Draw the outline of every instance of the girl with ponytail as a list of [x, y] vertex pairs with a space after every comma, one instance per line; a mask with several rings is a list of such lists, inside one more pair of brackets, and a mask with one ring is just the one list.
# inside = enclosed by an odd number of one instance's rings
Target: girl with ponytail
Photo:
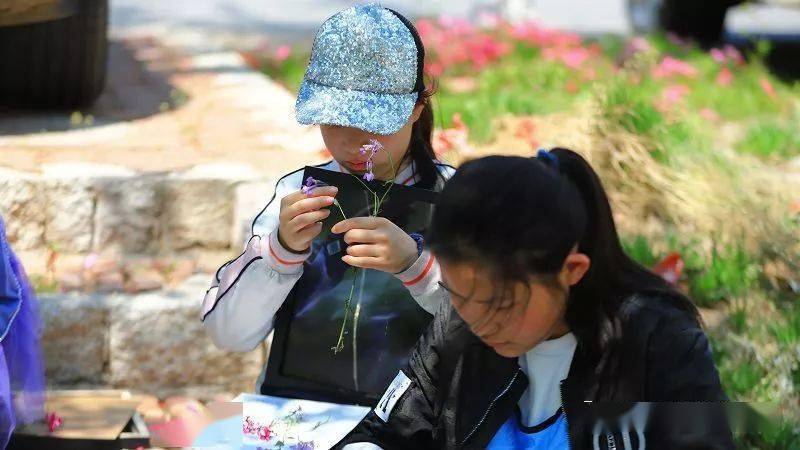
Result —
[[[491, 156], [464, 163], [442, 190], [427, 242], [441, 266], [441, 287], [450, 294], [410, 358], [375, 409], [339, 445], [346, 448], [631, 449], [733, 448], [728, 428], [716, 402], [725, 400], [709, 345], [692, 302], [666, 282], [628, 257], [620, 245], [608, 199], [596, 173], [579, 154], [559, 147], [534, 158]], [[705, 402], [692, 408], [662, 402]]]
[[[347, 354], [337, 357], [328, 349], [335, 341], [324, 344], [307, 335], [294, 348], [303, 350], [297, 359], [313, 353], [317, 358], [312, 369], [328, 376], [323, 391], [313, 392], [320, 382], [298, 395], [315, 400], [356, 403], [377, 399], [385, 385], [404, 362], [404, 358], [440, 303], [447, 298], [439, 283], [439, 267], [418, 234], [410, 235], [385, 217], [354, 217], [335, 224], [330, 231], [342, 236], [346, 246], [311, 249], [311, 242], [322, 232], [322, 223], [335, 209], [336, 186], [310, 188], [303, 179], [303, 167], [278, 179], [273, 197], [253, 222], [252, 232], [240, 256], [220, 267], [203, 302], [202, 321], [213, 342], [220, 348], [235, 351], [251, 351], [267, 338], [278, 317], [280, 324], [292, 320], [291, 307], [282, 308], [288, 298], [300, 299], [312, 307], [331, 294], [331, 285], [321, 282], [343, 264], [390, 273], [396, 290], [389, 291], [389, 286], [371, 286], [370, 295], [401, 291], [402, 295], [386, 294], [395, 302], [416, 302], [413, 318], [394, 313], [385, 315], [386, 329], [399, 327], [412, 340], [400, 344], [387, 338], [379, 342], [365, 342], [367, 349], [359, 355], [364, 378], [361, 383], [337, 375], [350, 370], [355, 380], [356, 371]], [[438, 191], [455, 169], [437, 161], [432, 147], [433, 115], [430, 99], [433, 92], [423, 81], [424, 49], [415, 27], [398, 12], [373, 4], [350, 7], [327, 20], [317, 33], [307, 71], [297, 97], [296, 114], [299, 123], [320, 125], [321, 136], [334, 159], [317, 167], [334, 171]], [[261, 377], [259, 392], [275, 394], [278, 388], [268, 374], [282, 370], [278, 363]], [[331, 320], [318, 335], [338, 335], [342, 320]]]

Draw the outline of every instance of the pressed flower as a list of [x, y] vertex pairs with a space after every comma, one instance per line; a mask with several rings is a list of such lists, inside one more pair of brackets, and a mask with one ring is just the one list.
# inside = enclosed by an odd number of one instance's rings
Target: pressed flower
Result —
[[260, 428], [258, 432], [258, 436], [260, 440], [267, 441], [271, 439], [273, 433], [269, 426], [264, 426]]

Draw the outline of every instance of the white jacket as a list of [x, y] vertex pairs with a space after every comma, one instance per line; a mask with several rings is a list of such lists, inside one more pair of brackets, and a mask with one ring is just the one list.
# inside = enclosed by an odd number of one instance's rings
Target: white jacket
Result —
[[[263, 341], [273, 328], [275, 315], [303, 273], [303, 264], [310, 253], [302, 254], [292, 253], [281, 246], [277, 238], [281, 198], [300, 189], [303, 182], [303, 168], [281, 177], [276, 186], [274, 195], [254, 221], [250, 237], [245, 244], [243, 252], [235, 259], [224, 264], [217, 272], [204, 298], [202, 308], [203, 323], [211, 339], [219, 348], [235, 351], [250, 351]], [[432, 315], [440, 303], [448, 298], [439, 284], [440, 278], [439, 266], [432, 254], [426, 250], [407, 270], [396, 275], [408, 289], [411, 295], [424, 310]], [[412, 163], [396, 177], [395, 183], [411, 185], [417, 182]], [[335, 160], [318, 166], [324, 169], [346, 172]], [[447, 165], [436, 163], [445, 178], [452, 176], [454, 169]]]

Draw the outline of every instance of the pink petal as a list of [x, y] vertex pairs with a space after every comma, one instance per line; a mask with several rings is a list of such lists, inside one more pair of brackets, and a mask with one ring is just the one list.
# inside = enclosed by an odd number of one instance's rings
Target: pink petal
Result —
[[699, 113], [701, 117], [709, 121], [716, 121], [719, 117], [717, 113], [712, 109], [708, 108], [702, 108]]
[[280, 62], [282, 62], [286, 60], [291, 55], [292, 51], [291, 47], [288, 45], [283, 45], [277, 48], [275, 55], [275, 59]]
[[775, 99], [777, 96], [774, 88], [770, 81], [766, 78], [761, 76], [760, 80], [760, 84], [764, 92], [771, 98]]
[[721, 86], [729, 86], [733, 80], [733, 75], [728, 67], [723, 67], [718, 75], [716, 79], [716, 83]]
[[721, 50], [717, 48], [713, 48], [710, 52], [711, 57], [717, 62], [719, 63], [723, 63], [726, 61], [727, 57], [725, 53]]

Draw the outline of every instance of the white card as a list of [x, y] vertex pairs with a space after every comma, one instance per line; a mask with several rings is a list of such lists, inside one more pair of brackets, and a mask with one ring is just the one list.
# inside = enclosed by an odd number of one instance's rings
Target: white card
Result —
[[378, 403], [374, 411], [384, 422], [388, 422], [388, 418], [395, 405], [400, 398], [411, 385], [412, 381], [401, 370], [397, 375]]
[[339, 441], [359, 423], [370, 409], [363, 407], [249, 394], [244, 394], [239, 397], [243, 403], [243, 416], [242, 420], [243, 444], [268, 449], [280, 448], [284, 450], [315, 450], [328, 449]]

